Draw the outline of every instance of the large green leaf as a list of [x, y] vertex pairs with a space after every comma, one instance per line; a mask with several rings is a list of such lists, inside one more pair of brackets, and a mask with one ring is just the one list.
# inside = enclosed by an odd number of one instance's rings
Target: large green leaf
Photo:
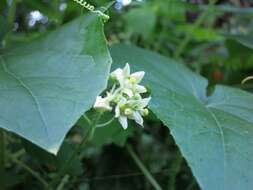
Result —
[[212, 96], [206, 97], [206, 90], [207, 82], [204, 78], [193, 73], [182, 65], [170, 59], [161, 56], [157, 54], [128, 45], [117, 45], [112, 48], [112, 56], [115, 63], [123, 66], [127, 61], [134, 70], [144, 70], [146, 74], [144, 83], [152, 89], [152, 98], [150, 108], [169, 128], [184, 156], [188, 162], [202, 189], [219, 190], [236, 190], [240, 189], [247, 190], [251, 190], [253, 186], [253, 96], [249, 93], [240, 90], [222, 86], [217, 86]]
[[1, 110], [0, 115], [0, 127], [16, 133], [52, 153], [56, 154], [65, 136], [68, 131], [85, 111], [92, 106], [96, 96], [105, 88], [108, 75], [110, 69], [111, 59], [106, 45], [106, 41], [103, 32], [103, 25], [101, 19], [94, 15], [90, 15], [78, 19], [43, 37], [31, 43], [4, 53], [0, 58], [0, 106]]

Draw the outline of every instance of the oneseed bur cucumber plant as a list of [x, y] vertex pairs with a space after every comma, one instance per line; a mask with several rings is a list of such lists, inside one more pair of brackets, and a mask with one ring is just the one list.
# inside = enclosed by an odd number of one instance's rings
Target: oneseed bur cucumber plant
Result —
[[[4, 1], [0, 2], [0, 177], [0, 190], [15, 189], [76, 190], [103, 190], [107, 189], [136, 190], [193, 189], [216, 190], [251, 190], [253, 186], [253, 116], [253, 98], [251, 84], [252, 66], [252, 30], [248, 23], [252, 23], [251, 11], [253, 4], [230, 1], [210, 1], [208, 5], [201, 1], [195, 4], [185, 1], [165, 1], [161, 0], [139, 1], [129, 1], [117, 0], [114, 4], [107, 1], [94, 1], [90, 2], [81, 0], [61, 1]], [[97, 8], [104, 3], [105, 7]]]

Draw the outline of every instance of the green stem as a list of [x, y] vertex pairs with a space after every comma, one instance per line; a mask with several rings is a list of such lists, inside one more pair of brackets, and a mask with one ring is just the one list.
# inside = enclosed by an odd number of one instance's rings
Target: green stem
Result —
[[54, 16], [56, 24], [56, 27], [59, 27], [62, 23], [62, 13], [59, 9], [60, 4], [60, 0], [55, 0], [51, 3], [53, 3]]
[[145, 166], [141, 161], [137, 155], [134, 151], [131, 145], [127, 144], [126, 147], [130, 155], [136, 164], [139, 168], [150, 183], [151, 183], [155, 190], [162, 190], [162, 189], [158, 183], [151, 174]]
[[59, 182], [62, 176], [66, 173], [70, 166], [72, 162], [79, 152], [80, 152], [84, 145], [85, 144], [92, 139], [96, 128], [96, 125], [101, 116], [101, 113], [99, 113], [92, 122], [89, 129], [86, 133], [80, 144], [78, 145], [77, 146], [72, 153], [65, 163], [59, 171], [55, 178], [54, 177], [51, 183], [50, 183], [46, 189], [46, 190], [50, 190], [56, 186]]
[[43, 186], [47, 187], [48, 185], [48, 184], [40, 175], [40, 174], [35, 171], [24, 163], [19, 160], [14, 156], [9, 156], [10, 159], [15, 163], [20, 166], [25, 170], [28, 172], [39, 181], [40, 181]]
[[175, 159], [173, 161], [171, 168], [171, 170], [169, 178], [168, 190], [175, 190], [176, 188], [176, 178], [181, 168], [181, 165], [183, 161], [183, 156], [182, 158], [181, 154], [179, 150], [176, 152]]
[[56, 190], [64, 190], [65, 189], [65, 185], [68, 183], [69, 179], [69, 175], [65, 175], [62, 180], [60, 184], [59, 185]]
[[6, 189], [6, 185], [5, 180], [6, 182], [5, 167], [5, 144], [4, 133], [3, 129], [0, 129], [0, 190], [4, 190]]
[[11, 3], [8, 13], [7, 19], [8, 29], [11, 30], [12, 30], [13, 24], [15, 19], [16, 7], [16, 0], [12, 0]]
[[243, 84], [250, 80], [253, 80], [253, 76], [251, 76], [246, 78], [240, 83]]
[[91, 125], [92, 122], [91, 121], [87, 115], [85, 114], [83, 114], [82, 117], [87, 121], [88, 125]]
[[112, 123], [115, 119], [115, 117], [112, 117], [110, 120], [104, 123], [100, 124], [99, 124], [95, 127], [98, 128], [104, 127]]
[[211, 0], [209, 3], [208, 8], [203, 12], [201, 16], [199, 16], [197, 20], [196, 20], [191, 29], [187, 34], [183, 40], [179, 45], [179, 46], [176, 51], [174, 55], [174, 58], [178, 59], [179, 58], [186, 47], [191, 40], [193, 35], [192, 35], [195, 30], [203, 23], [209, 14], [217, 0]]
[[16, 2], [16, 0], [12, 0], [12, 2], [9, 8], [7, 18], [7, 32], [5, 37], [4, 38], [6, 44], [8, 44], [9, 39], [12, 33], [14, 21], [15, 21], [16, 7], [17, 0]]

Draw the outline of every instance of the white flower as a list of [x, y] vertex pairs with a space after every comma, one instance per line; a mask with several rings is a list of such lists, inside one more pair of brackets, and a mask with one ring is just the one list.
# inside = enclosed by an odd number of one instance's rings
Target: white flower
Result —
[[130, 74], [130, 67], [128, 63], [127, 63], [123, 69], [119, 68], [112, 72], [111, 75], [112, 78], [117, 80], [119, 82], [121, 89], [122, 87], [122, 92], [130, 97], [131, 97], [135, 94], [133, 93], [146, 93], [147, 91], [147, 90], [144, 86], [137, 84], [140, 83], [143, 78], [145, 74], [145, 72], [143, 71], [137, 72]]
[[110, 111], [114, 109], [115, 114], [115, 118], [117, 118], [119, 122], [125, 130], [128, 126], [128, 119], [133, 120], [140, 125], [143, 126], [143, 120], [142, 116], [148, 115], [148, 109], [146, 108], [151, 98], [150, 97], [146, 98], [142, 98], [141, 94], [146, 93], [147, 89], [143, 86], [139, 84], [142, 80], [145, 74], [144, 71], [137, 72], [130, 74], [130, 67], [128, 62], [123, 69], [119, 68], [112, 72], [110, 76], [118, 82], [114, 85], [110, 91], [106, 93], [106, 97], [102, 98], [101, 96], [97, 97], [97, 100], [93, 108], [101, 108]]
[[123, 69], [119, 68], [114, 71], [111, 73], [111, 77], [116, 79], [119, 83], [121, 87], [124, 87], [126, 80], [129, 78], [130, 74], [130, 67], [128, 63], [127, 63]]
[[114, 71], [111, 73], [111, 77], [117, 79], [120, 84], [123, 88], [124, 85], [131, 84], [136, 84], [140, 83], [143, 78], [145, 74], [145, 72], [143, 71], [137, 72], [130, 74], [130, 67], [128, 63], [127, 63], [123, 69], [119, 68]]
[[148, 115], [148, 111], [146, 108], [146, 107], [151, 99], [151, 97], [142, 99], [141, 96], [139, 99], [135, 100], [136, 99], [131, 99], [127, 100], [126, 98], [121, 98], [123, 99], [119, 102], [118, 103], [115, 108], [115, 117], [119, 119], [119, 121], [125, 130], [125, 127], [126, 129], [128, 124], [126, 118], [129, 119], [133, 120], [140, 125], [143, 126], [143, 120], [142, 116], [144, 116]]
[[99, 109], [111, 111], [112, 110], [112, 106], [111, 108], [109, 100], [106, 96], [106, 98], [101, 98], [103, 97], [99, 96], [96, 98], [96, 101], [93, 107], [96, 109]]
[[141, 72], [136, 72], [130, 75], [130, 81], [135, 84], [140, 83], [143, 78], [145, 74], [145, 72], [143, 71], [139, 71]]
[[143, 119], [140, 113], [138, 112], [140, 111], [137, 111], [133, 112], [133, 114], [128, 118], [135, 120], [135, 122], [142, 126], [143, 126]]

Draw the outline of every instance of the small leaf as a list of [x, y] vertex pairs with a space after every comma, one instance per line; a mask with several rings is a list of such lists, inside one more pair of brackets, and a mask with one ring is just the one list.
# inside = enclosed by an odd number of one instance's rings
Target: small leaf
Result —
[[152, 88], [152, 98], [150, 108], [164, 124], [170, 128], [171, 132], [199, 183], [202, 189], [209, 190], [230, 190], [235, 189], [251, 190], [253, 186], [253, 150], [252, 146], [253, 138], [253, 95], [241, 90], [218, 85], [212, 96], [208, 97], [206, 95], [207, 80], [193, 73], [182, 65], [172, 60], [151, 52], [129, 45], [117, 45], [112, 48], [112, 55], [114, 62], [120, 64], [113, 67], [118, 67], [128, 62], [135, 71], [144, 70], [146, 73], [144, 83]]

